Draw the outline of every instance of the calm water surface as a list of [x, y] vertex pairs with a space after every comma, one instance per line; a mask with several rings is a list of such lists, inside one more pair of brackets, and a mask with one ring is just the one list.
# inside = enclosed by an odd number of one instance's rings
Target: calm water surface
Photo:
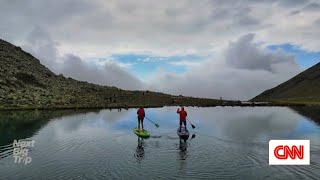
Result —
[[[145, 119], [145, 127], [151, 134], [151, 138], [143, 140], [139, 139], [131, 130], [137, 125], [136, 114], [136, 109], [122, 110], [103, 110], [94, 112], [68, 111], [26, 111], [0, 112], [0, 179], [139, 179], [277, 179], [320, 179], [320, 111], [305, 109], [298, 113], [294, 110], [288, 108], [272, 107], [227, 107], [199, 108], [187, 107], [188, 117], [197, 128], [192, 129], [189, 123], [188, 127], [193, 136], [185, 143], [180, 141], [176, 133], [178, 125], [178, 119], [175, 106], [162, 108], [146, 109], [146, 116], [160, 124], [160, 129]], [[311, 143], [311, 166], [268, 166], [268, 142], [272, 139], [309, 139]], [[35, 146], [30, 149], [28, 156], [32, 157], [32, 162], [27, 165], [14, 163], [13, 152], [13, 139], [26, 139], [35, 140]]]

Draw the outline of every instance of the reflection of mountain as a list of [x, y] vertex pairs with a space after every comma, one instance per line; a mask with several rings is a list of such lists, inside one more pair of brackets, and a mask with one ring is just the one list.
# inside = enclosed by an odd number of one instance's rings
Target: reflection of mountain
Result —
[[302, 115], [312, 120], [318, 124], [320, 127], [320, 106], [312, 106], [308, 107], [307, 106], [303, 107], [292, 107], [290, 108]]
[[13, 143], [13, 139], [23, 139], [31, 137], [37, 132], [51, 119], [77, 113], [81, 111], [67, 110], [61, 111], [12, 111], [0, 112], [0, 135], [1, 137], [0, 142], [0, 146], [4, 146]]

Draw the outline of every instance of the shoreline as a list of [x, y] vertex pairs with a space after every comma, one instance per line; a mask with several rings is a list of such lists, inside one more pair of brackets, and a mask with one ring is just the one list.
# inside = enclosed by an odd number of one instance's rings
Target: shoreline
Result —
[[279, 102], [275, 102], [273, 103], [269, 103], [259, 104], [255, 103], [247, 104], [232, 103], [228, 103], [205, 105], [196, 105], [184, 104], [152, 105], [121, 105], [99, 106], [31, 106], [27, 107], [23, 106], [17, 107], [0, 107], [0, 111], [31, 110], [70, 110], [75, 109], [73, 110], [84, 109], [134, 109], [138, 108], [142, 106], [145, 108], [153, 108], [174, 107], [178, 106], [193, 107], [199, 107], [197, 108], [206, 107], [219, 107], [217, 106], [224, 107], [292, 107], [313, 106], [320, 106], [320, 103], [314, 102], [316, 103], [289, 103]]

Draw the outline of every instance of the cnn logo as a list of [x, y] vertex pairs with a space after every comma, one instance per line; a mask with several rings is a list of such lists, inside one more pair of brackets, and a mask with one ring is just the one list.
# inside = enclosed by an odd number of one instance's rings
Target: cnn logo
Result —
[[310, 140], [270, 140], [269, 143], [269, 165], [310, 165]]

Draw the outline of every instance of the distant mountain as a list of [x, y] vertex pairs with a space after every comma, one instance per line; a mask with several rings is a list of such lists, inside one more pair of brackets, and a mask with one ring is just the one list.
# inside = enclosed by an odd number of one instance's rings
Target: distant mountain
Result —
[[179, 96], [174, 96], [162, 93], [147, 91], [130, 91], [108, 86], [102, 86], [75, 80], [71, 78], [67, 78], [62, 75], [57, 75], [41, 64], [39, 60], [34, 57], [20, 48], [0, 39], [0, 109], [10, 109], [14, 108], [18, 109], [25, 108], [29, 108], [33, 109], [40, 108], [68, 108], [113, 107], [126, 107], [149, 106], [180, 105], [194, 105], [205, 106], [217, 104], [217, 100], [195, 98]]
[[267, 90], [259, 95], [252, 99], [252, 101], [271, 101], [288, 102], [311, 103], [320, 103], [320, 63], [319, 63], [299, 74], [291, 79], [271, 89]]

